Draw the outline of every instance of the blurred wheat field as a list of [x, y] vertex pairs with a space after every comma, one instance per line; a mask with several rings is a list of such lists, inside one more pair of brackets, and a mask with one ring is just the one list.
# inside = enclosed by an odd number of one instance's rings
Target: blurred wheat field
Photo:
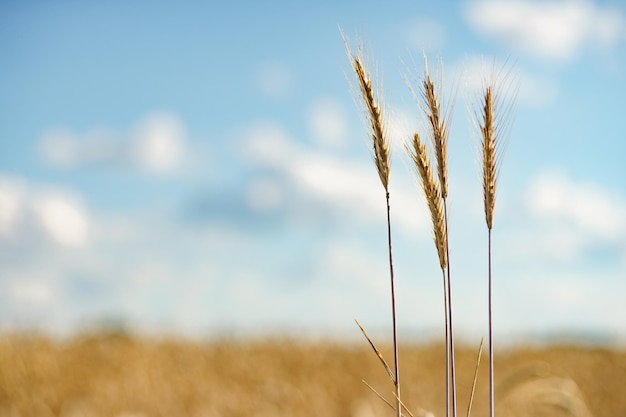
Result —
[[[342, 343], [330, 341], [266, 340], [227, 340], [203, 342], [175, 339], [139, 338], [122, 333], [108, 334], [100, 333], [60, 341], [40, 336], [8, 335], [0, 337], [0, 417], [91, 416], [133, 417], [172, 416], [214, 417], [223, 416], [294, 416], [363, 417], [392, 415], [392, 410], [362, 383], [362, 378], [390, 400], [393, 388], [384, 370], [366, 343]], [[572, 346], [555, 346], [543, 348], [518, 348], [496, 352], [496, 396], [505, 395], [527, 381], [542, 377], [545, 382], [555, 377], [575, 381], [592, 416], [626, 417], [626, 351]], [[443, 416], [445, 348], [441, 345], [401, 346], [400, 357], [403, 374], [403, 401], [417, 415], [420, 408], [439, 416]], [[458, 347], [459, 413], [464, 417], [475, 364], [476, 347]], [[487, 367], [482, 364], [471, 416], [488, 415]], [[523, 410], [510, 414], [501, 412], [497, 415], [524, 416]], [[392, 354], [391, 347], [383, 347], [383, 354], [388, 357]]]

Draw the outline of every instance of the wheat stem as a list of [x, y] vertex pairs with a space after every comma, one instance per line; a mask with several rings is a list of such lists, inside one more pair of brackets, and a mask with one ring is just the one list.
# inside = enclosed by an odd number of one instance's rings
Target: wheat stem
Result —
[[383, 356], [360, 323], [355, 319], [357, 325], [375, 353], [379, 359], [381, 363], [387, 372], [390, 378], [395, 385], [394, 377], [395, 378], [394, 373], [389, 366]]
[[453, 327], [452, 295], [451, 288], [450, 264], [449, 255], [448, 225], [447, 204], [447, 199], [443, 197], [443, 205], [445, 229], [446, 238], [445, 241], [446, 259], [448, 260], [446, 268], [447, 278], [446, 286], [447, 290], [447, 332], [448, 336], [449, 370], [450, 377], [449, 392], [451, 407], [451, 415], [454, 417], [457, 415], [456, 408], [457, 404], [456, 397], [456, 378], [455, 355], [455, 349]]
[[401, 417], [400, 382], [397, 331], [395, 285], [393, 269], [390, 211], [389, 176], [390, 170], [390, 148], [383, 120], [379, 97], [375, 94], [371, 77], [361, 57], [360, 51], [356, 54], [351, 53], [346, 43], [347, 52], [358, 81], [360, 91], [369, 119], [369, 129], [372, 140], [373, 157], [381, 183], [385, 191], [387, 216], [387, 233], [389, 260], [391, 300], [393, 341], [394, 351], [394, 376], [393, 380], [397, 402], [396, 407], [397, 417]]
[[510, 73], [506, 71], [493, 74], [490, 82], [485, 85], [480, 101], [480, 131], [483, 171], [482, 175], [485, 218], [488, 231], [488, 321], [489, 339], [488, 343], [489, 359], [489, 393], [490, 417], [494, 417], [495, 413], [494, 362], [493, 308], [492, 246], [492, 239], [493, 219], [496, 196], [497, 179], [503, 151], [503, 143], [507, 138], [512, 122], [512, 113], [515, 106], [515, 99], [517, 91], [517, 86], [509, 77]]
[[446, 311], [446, 363], [446, 392], [449, 411], [445, 415], [456, 417], [456, 380], [452, 306], [451, 285], [451, 274], [449, 253], [447, 198], [448, 194], [447, 156], [448, 130], [446, 124], [446, 114], [441, 113], [441, 104], [438, 98], [436, 87], [430, 76], [427, 59], [424, 54], [424, 62], [425, 74], [421, 90], [423, 99], [426, 105], [422, 107], [429, 122], [431, 137], [435, 153], [440, 192], [443, 203], [444, 230], [445, 236], [445, 248], [447, 263], [446, 269], [447, 277], [444, 281], [444, 290], [447, 294], [445, 305]]
[[451, 305], [450, 302], [451, 298], [450, 285], [449, 260], [448, 256], [449, 254], [447, 242], [447, 217], [445, 201], [447, 201], [442, 199], [444, 212], [443, 215], [444, 227], [446, 231], [445, 236], [446, 243], [445, 246], [446, 266], [442, 268], [444, 299], [445, 340], [445, 347], [446, 351], [445, 360], [445, 368], [446, 372], [445, 383], [446, 400], [445, 409], [445, 413], [446, 417], [450, 417], [453, 406], [452, 400], [453, 384], [454, 379], [452, 369], [453, 354], [452, 335]]
[[421, 140], [419, 134], [415, 132], [413, 136], [412, 147], [405, 146], [413, 162], [419, 178], [431, 216], [434, 240], [438, 255], [443, 278], [446, 352], [446, 376], [445, 380], [446, 400], [446, 417], [450, 417], [450, 409], [455, 404], [451, 401], [453, 394], [452, 386], [454, 374], [451, 370], [453, 347], [451, 343], [451, 318], [449, 282], [449, 275], [445, 275], [448, 264], [448, 252], [446, 219], [445, 212], [442, 208], [442, 201], [439, 185], [434, 179], [425, 144]]
[[391, 230], [390, 215], [389, 192], [386, 193], [387, 211], [387, 221], [388, 245], [390, 276], [392, 316], [393, 339], [394, 355], [394, 369], [395, 377], [394, 382], [395, 390], [395, 394], [397, 401], [397, 415], [400, 417], [401, 413], [400, 385], [399, 364], [399, 359], [397, 335], [396, 306], [395, 295], [395, 289], [393, 268], [392, 251]]
[[483, 166], [483, 190], [485, 217], [488, 230], [488, 322], [489, 340], [488, 344], [489, 358], [489, 393], [490, 417], [494, 417], [495, 411], [494, 373], [493, 354], [493, 336], [492, 291], [491, 254], [491, 232], [493, 224], [493, 213], [495, 205], [496, 173], [496, 136], [494, 133], [494, 125], [493, 90], [491, 86], [485, 87], [483, 110], [483, 122], [481, 126], [482, 140]]
[[478, 377], [478, 372], [481, 359], [482, 355], [483, 345], [484, 340], [482, 337], [481, 340], [477, 355], [476, 365], [470, 393], [470, 396], [468, 404], [467, 415], [466, 417], [470, 417], [475, 391], [477, 381]]

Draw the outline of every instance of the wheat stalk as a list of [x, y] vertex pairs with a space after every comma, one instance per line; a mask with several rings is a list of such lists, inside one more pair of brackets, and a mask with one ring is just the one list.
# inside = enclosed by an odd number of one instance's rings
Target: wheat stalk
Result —
[[447, 238], [445, 219], [444, 212], [442, 208], [442, 199], [439, 184], [435, 181], [429, 160], [425, 144], [422, 142], [418, 133], [414, 133], [412, 143], [412, 147], [405, 143], [405, 148], [411, 159], [418, 175], [430, 213], [433, 227], [433, 237], [439, 260], [443, 280], [446, 354], [445, 359], [445, 366], [446, 372], [445, 383], [446, 401], [445, 403], [446, 417], [449, 417], [451, 392], [450, 383], [450, 339], [449, 294], [447, 290], [446, 270], [448, 265]]
[[493, 72], [489, 81], [485, 83], [475, 115], [480, 131], [480, 145], [482, 156], [482, 178], [485, 219], [488, 231], [488, 319], [489, 387], [490, 417], [495, 417], [494, 369], [494, 358], [492, 288], [492, 236], [493, 220], [496, 197], [497, 179], [505, 145], [512, 123], [513, 110], [515, 106], [518, 84], [511, 79], [509, 70], [508, 71]]
[[359, 90], [369, 118], [369, 130], [372, 141], [373, 157], [381, 183], [385, 189], [387, 224], [387, 233], [390, 279], [393, 342], [394, 352], [394, 374], [392, 380], [394, 384], [396, 401], [396, 409], [397, 417], [401, 417], [402, 403], [400, 395], [400, 382], [396, 311], [395, 282], [393, 268], [390, 210], [389, 178], [390, 170], [390, 148], [383, 119], [379, 95], [375, 94], [371, 76], [362, 58], [362, 49], [358, 49], [356, 54], [352, 53], [348, 45], [347, 39], [342, 33], [347, 53], [359, 86]]
[[445, 235], [445, 248], [447, 263], [443, 276], [444, 286], [444, 300], [446, 331], [446, 416], [456, 416], [456, 380], [452, 306], [451, 287], [451, 271], [449, 258], [447, 201], [448, 191], [447, 160], [447, 148], [449, 133], [447, 125], [447, 120], [452, 112], [454, 100], [450, 106], [443, 113], [439, 96], [439, 92], [430, 76], [426, 54], [424, 56], [424, 77], [420, 85], [420, 95], [423, 102], [420, 106], [427, 119], [430, 130], [430, 135], [435, 153], [435, 158], [437, 165], [437, 173], [443, 209], [443, 219]]
[[370, 346], [379, 359], [381, 363], [387, 372], [390, 378], [395, 386], [395, 375], [387, 363], [382, 354], [376, 346], [360, 323], [356, 319], [355, 321], [357, 325], [368, 342]]
[[482, 355], [483, 345], [484, 340], [482, 337], [481, 339], [477, 355], [476, 364], [472, 383], [471, 388], [470, 395], [466, 417], [470, 417], [471, 412], [472, 408], [475, 391], [477, 381], [478, 377], [478, 372]]

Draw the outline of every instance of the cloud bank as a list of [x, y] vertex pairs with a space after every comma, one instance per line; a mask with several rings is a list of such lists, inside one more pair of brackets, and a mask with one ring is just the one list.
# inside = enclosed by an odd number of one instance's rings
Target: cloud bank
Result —
[[29, 245], [37, 246], [42, 242], [52, 242], [64, 247], [82, 247], [89, 241], [90, 227], [90, 216], [83, 201], [77, 193], [62, 187], [30, 184], [19, 178], [4, 175], [0, 177], [0, 239], [6, 245]]
[[187, 145], [188, 139], [184, 125], [177, 116], [167, 113], [154, 113], [139, 122], [130, 132], [120, 133], [105, 129], [93, 129], [81, 135], [65, 129], [57, 129], [49, 131], [40, 140], [40, 150], [44, 161], [52, 167], [65, 169], [91, 168], [95, 167], [132, 168], [148, 173], [165, 175], [176, 172], [183, 164], [187, 155]]
[[576, 57], [586, 48], [599, 49], [610, 48], [626, 39], [626, 18], [618, 11], [583, 0], [554, 0], [548, 1], [510, 0], [479, 0], [468, 3], [465, 12], [465, 17], [471, 27], [479, 33], [496, 40], [501, 40], [519, 50], [539, 58], [547, 58], [555, 60], [569, 60]]
[[[255, 167], [273, 170], [282, 178], [288, 179], [297, 193], [291, 193], [292, 198], [300, 194], [305, 200], [312, 200], [340, 213], [340, 217], [367, 223], [377, 223], [385, 218], [385, 208], [382, 188], [371, 164], [343, 158], [301, 145], [277, 124], [261, 123], [250, 128], [241, 147], [244, 160]], [[394, 184], [392, 188], [393, 198], [393, 216], [400, 229], [410, 233], [419, 230], [425, 230], [427, 226], [425, 207], [419, 202], [417, 189], [411, 184]], [[273, 189], [267, 198], [271, 201], [283, 192]]]

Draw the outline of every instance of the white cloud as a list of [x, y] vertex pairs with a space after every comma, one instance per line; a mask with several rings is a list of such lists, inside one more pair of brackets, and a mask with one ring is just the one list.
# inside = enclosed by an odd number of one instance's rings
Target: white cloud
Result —
[[359, 287], [371, 296], [375, 296], [383, 292], [388, 290], [388, 281], [389, 269], [384, 256], [374, 256], [370, 253], [362, 246], [353, 242], [338, 242], [333, 240], [325, 247], [319, 257], [325, 261], [319, 264], [320, 269], [319, 273], [332, 278], [336, 285], [345, 285], [346, 288], [354, 288]]
[[392, 152], [398, 152], [404, 155], [404, 144], [411, 141], [413, 133], [421, 126], [416, 126], [416, 123], [411, 123], [410, 120], [420, 120], [420, 116], [416, 115], [416, 111], [403, 108], [397, 108], [393, 111], [388, 112], [389, 118], [388, 125], [388, 135], [391, 142]]
[[74, 192], [64, 189], [30, 184], [25, 181], [10, 177], [0, 176], [0, 236], [7, 242], [27, 242], [36, 243], [42, 240], [50, 240], [63, 247], [80, 247], [87, 244], [90, 232], [90, 217], [80, 197]]
[[124, 151], [123, 142], [112, 132], [102, 129], [94, 129], [87, 132], [82, 137], [64, 129], [54, 129], [44, 135], [40, 143], [41, 151], [46, 162], [53, 166], [61, 168], [77, 168], [85, 166], [115, 164], [123, 163], [127, 156]]
[[177, 168], [183, 159], [185, 151], [186, 133], [182, 123], [175, 115], [162, 113], [152, 115], [140, 123], [132, 138], [133, 154], [135, 160], [145, 169], [152, 172], [170, 172]]
[[[512, 94], [517, 91], [516, 99], [521, 103], [534, 107], [544, 107], [553, 103], [558, 94], [558, 85], [552, 78], [545, 76], [528, 73], [517, 65], [513, 68], [504, 63], [489, 61], [483, 57], [477, 56], [471, 56], [462, 63], [461, 68], [463, 76], [463, 93], [469, 97], [474, 97], [481, 92], [485, 84], [493, 75], [494, 71], [507, 70], [511, 70], [508, 80], [510, 84], [501, 86], [504, 90], [499, 90], [503, 94]], [[519, 88], [514, 91], [515, 83]]]
[[[0, 299], [8, 313], [0, 321], [0, 326], [33, 324], [46, 330], [62, 327], [71, 331], [91, 320], [114, 317], [143, 331], [170, 331], [195, 336], [221, 330], [236, 332], [260, 331], [333, 331], [339, 337], [361, 337], [351, 320], [355, 316], [373, 333], [388, 328], [388, 270], [384, 243], [377, 248], [357, 234], [350, 236], [332, 234], [305, 245], [292, 234], [285, 236], [275, 229], [260, 238], [241, 227], [225, 225], [217, 221], [207, 226], [181, 227], [180, 223], [161, 215], [153, 217], [138, 212], [120, 216], [93, 219], [98, 229], [81, 256], [69, 251], [29, 251], [28, 262], [4, 264], [0, 271]], [[569, 274], [542, 271], [540, 262], [537, 269], [519, 268], [509, 271], [499, 267], [498, 330], [506, 334], [567, 325], [577, 329], [578, 320], [592, 314], [584, 323], [590, 327], [613, 321], [609, 330], [623, 333], [623, 327], [612, 315], [620, 305], [618, 287], [608, 285], [611, 274], [589, 280], [580, 272], [568, 287]], [[340, 196], [353, 187], [361, 187], [335, 165], [347, 162], [323, 153], [309, 154], [308, 149], [288, 140], [288, 157], [311, 166], [311, 185], [295, 177], [300, 191], [319, 202], [338, 205], [354, 217], [379, 210], [377, 218], [384, 222], [384, 203], [377, 178], [371, 164], [352, 162], [344, 167], [373, 185], [373, 198], [359, 194]], [[400, 239], [394, 241], [394, 256], [398, 288], [398, 310], [402, 325], [439, 330], [442, 317], [439, 275], [430, 273], [426, 263], [436, 267], [430, 242], [425, 242], [427, 263]], [[459, 331], [474, 335], [483, 330], [484, 316], [480, 314], [480, 296], [484, 297], [483, 287], [459, 282], [457, 307]], [[463, 282], [484, 271], [462, 265], [461, 259], [475, 249], [469, 245], [466, 250], [459, 247], [457, 269], [465, 271]], [[283, 186], [275, 183], [272, 176], [261, 176], [251, 183], [261, 191]], [[289, 175], [297, 168], [274, 156], [268, 160], [271, 167]], [[24, 183], [25, 191], [21, 206], [30, 207], [39, 187]], [[283, 270], [285, 263], [310, 261], [301, 274]], [[340, 176], [339, 185], [324, 186], [325, 175]], [[529, 280], [544, 285], [545, 291], [527, 288]], [[367, 208], [369, 197], [380, 208]], [[401, 201], [391, 200], [394, 211]], [[282, 194], [282, 202], [293, 196]], [[589, 304], [589, 299], [605, 301]], [[319, 166], [329, 173], [319, 173]], [[519, 288], [509, 286], [518, 281]]]
[[37, 281], [28, 281], [18, 280], [11, 289], [11, 297], [17, 302], [26, 304], [28, 306], [32, 307], [33, 305], [37, 306], [54, 304], [58, 296], [48, 283]]
[[171, 173], [181, 166], [187, 155], [187, 135], [183, 124], [177, 116], [169, 113], [154, 113], [141, 120], [131, 133], [118, 133], [103, 129], [93, 129], [81, 135], [72, 132], [65, 129], [55, 129], [48, 132], [43, 136], [40, 142], [40, 150], [45, 161], [52, 166], [67, 169], [98, 166], [121, 167], [134, 167], [153, 173]]
[[596, 184], [585, 182], [576, 182], [564, 174], [556, 171], [544, 171], [536, 176], [529, 185], [523, 196], [526, 216], [522, 215], [525, 223], [523, 227], [505, 237], [510, 258], [530, 264], [538, 262], [574, 262], [581, 259], [582, 254], [593, 253], [594, 248], [613, 248], [619, 253], [626, 249], [626, 199], [615, 190], [607, 190]]
[[466, 12], [466, 18], [474, 29], [484, 34], [509, 43], [523, 51], [539, 57], [560, 60], [571, 59], [580, 53], [581, 49], [589, 45], [602, 48], [610, 47], [623, 40], [626, 34], [626, 20], [619, 11], [597, 6], [590, 1], [578, 0], [555, 0], [546, 2], [523, 0], [477, 0], [469, 3]]
[[413, 47], [421, 51], [436, 51], [441, 49], [445, 43], [447, 35], [445, 27], [436, 19], [428, 18], [419, 18], [412, 22], [408, 30], [408, 35], [409, 41]]
[[558, 95], [558, 86], [556, 81], [546, 76], [534, 75], [524, 72], [519, 72], [519, 88], [517, 96], [520, 102], [528, 104], [534, 107], [544, 107], [553, 103]]
[[[298, 183], [316, 196], [333, 205], [339, 205], [349, 210], [354, 209], [354, 216], [370, 219], [385, 214], [376, 208], [381, 204], [382, 187], [374, 181], [374, 177], [368, 178], [371, 172], [365, 172], [364, 166], [340, 161], [325, 155], [308, 155], [304, 154], [299, 156], [299, 162], [287, 168]], [[372, 170], [376, 169], [372, 166]]]
[[541, 219], [566, 222], [573, 228], [585, 234], [590, 237], [610, 241], [615, 241], [626, 236], [626, 202], [621, 200], [618, 194], [603, 189], [592, 183], [577, 183], [571, 180], [564, 175], [556, 172], [544, 172], [535, 178], [527, 193], [527, 204], [532, 214]]
[[268, 165], [282, 165], [295, 156], [298, 151], [289, 135], [280, 125], [269, 122], [264, 122], [257, 124], [248, 130], [246, 137], [246, 141], [241, 148], [242, 155], [248, 162], [257, 164]]
[[508, 247], [509, 257], [524, 263], [529, 263], [541, 261], [556, 261], [563, 262], [575, 260], [581, 253], [584, 249], [587, 243], [585, 235], [578, 230], [560, 225], [543, 225], [540, 227], [530, 227], [524, 230], [519, 231], [507, 240], [508, 243], [503, 246]]
[[32, 206], [34, 212], [47, 234], [58, 243], [64, 246], [81, 246], [85, 244], [88, 236], [89, 221], [86, 212], [78, 199], [56, 192], [35, 197]]
[[[278, 170], [295, 183], [299, 191], [307, 197], [349, 214], [349, 218], [370, 223], [385, 220], [384, 193], [373, 164], [359, 162], [343, 159], [334, 155], [309, 149], [296, 143], [279, 125], [263, 124], [250, 129], [242, 148], [244, 156], [250, 163]], [[427, 227], [428, 216], [423, 205], [419, 204], [419, 195], [413, 184], [405, 185], [392, 181], [391, 185], [393, 218], [402, 229], [413, 231]]]
[[0, 176], [0, 237], [10, 238], [15, 232], [16, 226], [21, 220], [23, 212], [23, 207], [26, 191], [23, 182], [12, 178]]
[[623, 318], [623, 281], [619, 273], [606, 273], [598, 272], [591, 276], [586, 273], [573, 269], [554, 269], [549, 272], [538, 270], [531, 273], [516, 271], [509, 275], [509, 284], [496, 291], [495, 310], [497, 319], [495, 325], [498, 332], [512, 334], [511, 329], [523, 329], [524, 333], [553, 334], [560, 332], [595, 332], [623, 338], [624, 334]]
[[246, 195], [248, 205], [254, 210], [258, 212], [268, 212], [273, 211], [279, 208], [284, 204], [285, 192], [281, 186], [277, 181], [267, 178], [255, 178], [248, 187]]
[[271, 98], [278, 99], [284, 98], [290, 94], [293, 87], [293, 75], [291, 69], [284, 63], [277, 61], [269, 61], [258, 64], [253, 75], [256, 86], [262, 93]]
[[310, 107], [308, 113], [308, 123], [313, 139], [319, 144], [326, 147], [335, 148], [340, 148], [346, 145], [348, 129], [346, 119], [345, 109], [337, 100], [330, 98], [321, 98], [314, 101]]

